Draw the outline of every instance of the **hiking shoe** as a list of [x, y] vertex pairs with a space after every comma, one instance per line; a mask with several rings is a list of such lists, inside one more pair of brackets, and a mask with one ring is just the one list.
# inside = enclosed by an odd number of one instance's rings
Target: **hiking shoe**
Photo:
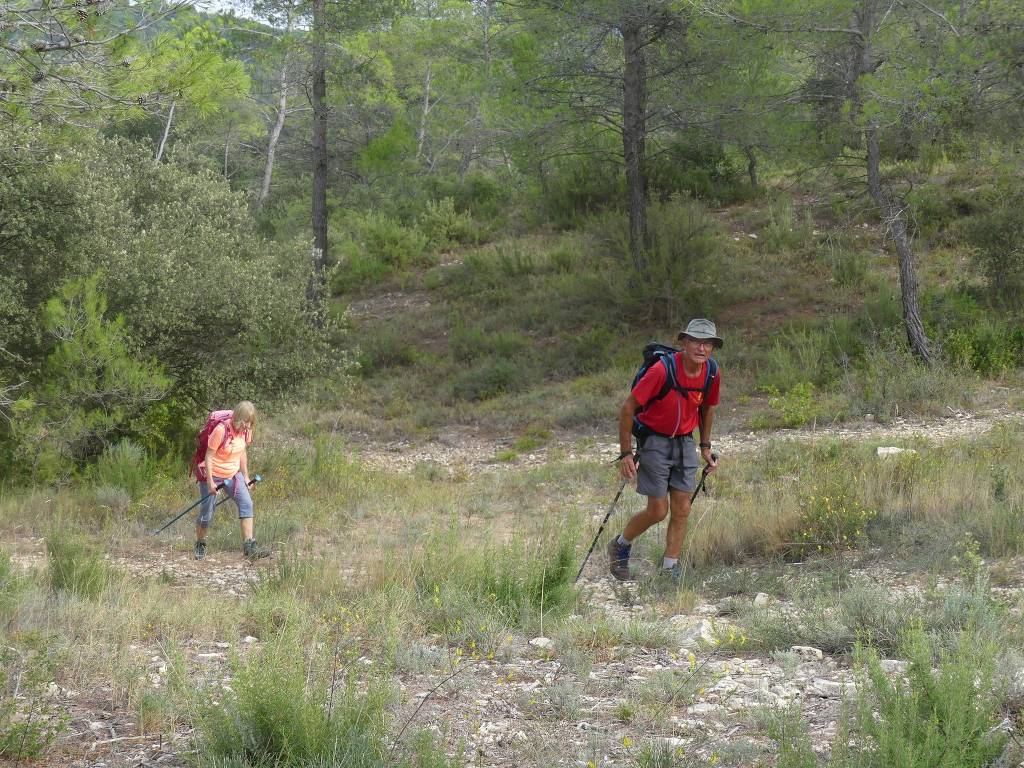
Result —
[[660, 568], [654, 578], [654, 583], [657, 588], [666, 589], [674, 589], [680, 587], [683, 582], [683, 567], [681, 562], [678, 562], [670, 568]]
[[258, 545], [254, 537], [243, 542], [243, 557], [248, 560], [254, 560], [270, 556], [271, 552], [269, 548]]
[[198, 561], [198, 560], [202, 560], [206, 557], [207, 551], [207, 543], [204, 541], [196, 541], [194, 548], [194, 559]]
[[628, 581], [632, 579], [628, 566], [631, 548], [631, 545], [623, 545], [618, 542], [618, 535], [607, 544], [607, 551], [609, 559], [609, 570], [611, 575], [616, 579], [620, 581]]

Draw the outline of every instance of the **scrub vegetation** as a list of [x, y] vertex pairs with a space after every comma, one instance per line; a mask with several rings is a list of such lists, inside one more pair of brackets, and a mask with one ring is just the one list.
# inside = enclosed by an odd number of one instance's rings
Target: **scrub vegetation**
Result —
[[[1024, 208], [1021, 193], [1021, 18], [1013, 3], [758, 2], [395, 0], [335, 4], [268, 0], [219, 14], [155, 0], [59, 5], [0, 0], [0, 761], [14, 765], [165, 764], [218, 768], [537, 766], [740, 766], [953, 768], [1020, 764], [1024, 697], [1024, 466]], [[670, 342], [690, 317], [712, 317], [724, 339], [722, 396], [712, 438], [723, 461], [690, 516], [682, 585], [650, 579], [662, 551], [660, 526], [636, 543], [637, 583], [610, 582], [603, 545], [640, 502], [627, 492], [578, 583], [577, 570], [615, 491], [616, 415], [648, 340]], [[149, 533], [195, 497], [184, 470], [205, 414], [246, 398], [260, 411], [251, 452], [257, 536], [275, 555], [254, 566], [239, 558], [236, 529], [220, 506], [205, 561], [193, 561], [188, 518], [156, 537]]]

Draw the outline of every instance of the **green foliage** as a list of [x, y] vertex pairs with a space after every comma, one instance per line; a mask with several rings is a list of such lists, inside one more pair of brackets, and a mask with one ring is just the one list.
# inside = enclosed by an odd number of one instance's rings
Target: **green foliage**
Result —
[[[24, 333], [26, 318], [36, 322], [43, 304], [58, 286], [93, 277], [103, 268], [103, 290], [111, 317], [123, 316], [121, 338], [129, 352], [144, 351], [158, 360], [182, 399], [203, 404], [285, 391], [297, 381], [334, 365], [327, 353], [328, 327], [315, 323], [323, 307], [311, 307], [305, 297], [311, 271], [307, 245], [301, 242], [271, 244], [256, 236], [247, 200], [217, 175], [175, 162], [153, 164], [150, 148], [121, 139], [107, 140], [85, 136], [74, 144], [47, 149], [44, 139], [29, 149], [9, 150], [8, 162], [0, 162], [0, 191], [34, 190], [15, 210], [44, 212], [50, 235], [24, 221], [2, 247], [20, 255], [5, 265], [0, 285], [10, 286], [14, 305], [9, 315], [19, 322], [19, 353], [25, 366], [0, 359], [0, 365], [37, 373], [52, 345], [40, 326]], [[31, 289], [13, 276], [19, 260], [38, 260], [24, 275], [40, 274]], [[273, 355], [253, 352], [273, 348]]]
[[628, 221], [621, 215], [607, 216], [598, 223], [597, 235], [605, 244], [610, 254], [619, 264], [619, 272], [612, 277], [611, 289], [620, 312], [637, 319], [673, 325], [682, 316], [715, 316], [725, 288], [719, 281], [726, 275], [730, 260], [730, 242], [722, 234], [718, 223], [699, 202], [680, 195], [673, 195], [668, 201], [650, 204], [648, 215], [650, 244], [645, 254], [645, 263], [637, 270], [629, 254]]
[[452, 353], [456, 360], [464, 363], [473, 361], [482, 357], [493, 356], [508, 358], [514, 358], [528, 347], [528, 339], [512, 331], [502, 331], [488, 332], [479, 325], [459, 325], [452, 329], [451, 338]]
[[78, 535], [65, 531], [54, 531], [47, 539], [47, 550], [49, 561], [49, 577], [51, 589], [56, 592], [65, 592], [73, 594], [84, 599], [96, 600], [111, 580], [111, 572], [104, 562], [100, 551]]
[[54, 676], [56, 661], [44, 637], [29, 638], [28, 647], [23, 649], [5, 645], [0, 646], [0, 757], [11, 761], [15, 764], [41, 757], [60, 734], [67, 729], [68, 715], [46, 699], [46, 690]]
[[989, 292], [997, 302], [1016, 309], [1024, 308], [1024, 195], [1014, 193], [1003, 197], [998, 207], [992, 212], [973, 218], [967, 226], [967, 237], [976, 250], [976, 259], [987, 279]]
[[231, 690], [221, 693], [222, 700], [209, 700], [200, 707], [195, 724], [199, 740], [197, 764], [201, 768], [231, 765], [243, 768], [299, 768], [312, 765], [342, 765], [354, 768], [382, 768], [389, 764], [385, 736], [384, 712], [389, 696], [379, 688], [361, 694], [335, 666], [342, 662], [321, 650], [315, 652], [310, 667], [306, 666], [307, 649], [300, 643], [296, 627], [264, 643], [245, 660], [236, 662]]
[[450, 196], [437, 201], [427, 201], [425, 209], [420, 215], [418, 221], [418, 228], [426, 237], [430, 247], [436, 250], [446, 249], [455, 244], [473, 243], [478, 240], [478, 233], [470, 216], [456, 211], [454, 200]]
[[457, 629], [474, 637], [479, 625], [497, 621], [503, 626], [524, 627], [533, 619], [542, 615], [564, 615], [574, 603], [575, 547], [569, 535], [563, 532], [551, 546], [547, 547], [523, 541], [511, 543], [503, 547], [490, 547], [468, 544], [448, 530], [436, 537], [416, 556], [411, 564], [416, 589], [431, 630], [453, 634]]
[[999, 695], [994, 683], [997, 646], [968, 632], [958, 634], [950, 647], [943, 647], [923, 632], [911, 631], [903, 648], [909, 665], [906, 681], [886, 675], [874, 650], [861, 647], [854, 653], [863, 679], [850, 729], [852, 744], [837, 739], [831, 763], [839, 768], [964, 768], [990, 764], [1001, 755], [1009, 735], [995, 727], [1001, 719]]
[[360, 349], [358, 360], [361, 373], [367, 375], [394, 367], [409, 365], [416, 361], [416, 349], [408, 334], [389, 326], [382, 326]]
[[556, 159], [543, 179], [541, 196], [538, 202], [543, 213], [543, 219], [560, 228], [577, 228], [589, 215], [606, 210], [619, 208], [624, 198], [624, 177], [616, 166], [595, 156], [583, 155]]
[[983, 376], [994, 377], [1024, 365], [1024, 329], [1020, 323], [991, 317], [979, 317], [968, 325], [957, 328], [948, 333], [944, 341], [944, 352], [948, 362], [957, 367], [968, 367]]
[[815, 488], [802, 500], [797, 541], [794, 548], [795, 557], [802, 558], [814, 552], [840, 552], [854, 548], [866, 539], [867, 529], [876, 512], [864, 508], [853, 489], [848, 486], [853, 482], [847, 478], [833, 477], [830, 482]]
[[777, 415], [777, 423], [762, 423], [756, 419], [753, 425], [758, 428], [764, 428], [777, 425], [789, 428], [797, 428], [809, 423], [818, 416], [821, 409], [816, 399], [814, 385], [808, 382], [801, 382], [796, 384], [783, 394], [772, 388], [768, 388], [769, 398], [769, 406]]
[[31, 405], [20, 412], [16, 429], [23, 447], [22, 461], [35, 478], [44, 482], [67, 476], [76, 467], [99, 453], [109, 437], [125, 430], [133, 419], [166, 394], [171, 382], [155, 363], [132, 355], [128, 345], [126, 325], [122, 316], [108, 320], [106, 298], [97, 291], [97, 277], [65, 284], [43, 309], [42, 328], [58, 342], [45, 361], [42, 382], [30, 393]]
[[152, 483], [155, 468], [143, 447], [127, 439], [106, 446], [93, 468], [92, 475], [96, 483], [101, 486], [124, 489], [132, 501], [138, 501]]
[[664, 200], [678, 194], [687, 195], [721, 205], [741, 200], [749, 193], [749, 189], [741, 183], [739, 170], [734, 160], [726, 152], [723, 144], [694, 133], [691, 138], [676, 140], [647, 164], [648, 185]]
[[518, 391], [530, 381], [530, 371], [515, 361], [503, 357], [491, 356], [482, 356], [477, 359], [475, 363], [459, 372], [452, 381], [452, 396], [458, 400], [485, 400], [503, 394]]
[[768, 737], [776, 743], [778, 751], [776, 768], [816, 768], [817, 762], [808, 728], [798, 705], [791, 705], [787, 707], [779, 707], [763, 710], [761, 716]]
[[20, 599], [28, 587], [27, 580], [19, 573], [7, 552], [0, 550], [0, 625], [6, 625], [14, 615], [18, 607]]

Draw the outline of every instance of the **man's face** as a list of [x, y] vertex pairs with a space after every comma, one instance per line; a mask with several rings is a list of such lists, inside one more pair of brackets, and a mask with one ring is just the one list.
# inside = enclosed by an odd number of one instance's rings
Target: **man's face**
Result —
[[711, 340], [699, 340], [688, 337], [684, 337], [683, 342], [683, 350], [685, 355], [696, 362], [703, 363], [711, 353], [714, 347], [714, 342]]

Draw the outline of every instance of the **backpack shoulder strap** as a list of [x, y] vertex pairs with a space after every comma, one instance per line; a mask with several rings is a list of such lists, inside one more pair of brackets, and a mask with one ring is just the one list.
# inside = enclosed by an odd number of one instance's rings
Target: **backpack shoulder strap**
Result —
[[659, 360], [665, 369], [666, 375], [665, 381], [658, 393], [648, 402], [648, 405], [653, 402], [663, 399], [668, 393], [674, 389], [678, 390], [678, 383], [676, 373], [676, 368], [673, 354], [663, 354], [659, 356]]

